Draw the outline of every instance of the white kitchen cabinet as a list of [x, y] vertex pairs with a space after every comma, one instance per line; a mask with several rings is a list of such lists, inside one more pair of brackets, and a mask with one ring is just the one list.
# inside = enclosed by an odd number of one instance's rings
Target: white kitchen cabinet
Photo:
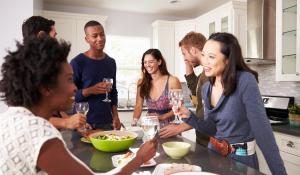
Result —
[[174, 36], [175, 30], [174, 25], [175, 25], [173, 21], [168, 21], [158, 20], [152, 23], [153, 33], [153, 48], [156, 48], [160, 50], [163, 56], [166, 61], [167, 66], [168, 70], [171, 74], [174, 74], [175, 70], [174, 57], [174, 40], [175, 40]]
[[300, 81], [300, 21], [300, 0], [276, 0], [276, 42], [277, 46], [276, 55], [276, 81]]
[[153, 46], [154, 48], [158, 48], [162, 53], [166, 61], [168, 70], [171, 74], [176, 76], [181, 80], [179, 81], [184, 82], [185, 80], [184, 76], [185, 72], [185, 66], [182, 54], [178, 44], [179, 44], [179, 42], [187, 33], [191, 31], [195, 31], [195, 25], [194, 20], [171, 21], [168, 21], [158, 20], [152, 23], [153, 31]]
[[[299, 174], [300, 170], [300, 138], [298, 137], [277, 132], [273, 132], [280, 152], [280, 154], [284, 162], [285, 167], [287, 171], [287, 174], [292, 175], [294, 175]], [[257, 152], [258, 159], [259, 161], [260, 171], [266, 174], [271, 174], [271, 173], [265, 160], [261, 152], [258, 148], [256, 148]]]
[[[233, 0], [217, 8], [194, 19], [177, 21], [168, 21], [158, 20], [152, 23], [153, 31], [153, 47], [160, 49], [163, 55], [166, 60], [168, 69], [170, 73], [178, 77], [181, 82], [185, 82], [184, 73], [185, 75], [185, 66], [182, 54], [180, 49], [178, 45], [179, 41], [183, 38], [185, 34], [191, 31], [195, 31], [199, 32], [203, 34], [208, 38], [210, 33], [217, 32], [229, 32], [235, 35], [238, 39], [241, 45], [244, 55], [246, 55], [247, 31], [247, 27], [245, 27], [247, 24], [247, 1]], [[202, 70], [201, 66], [196, 70], [196, 74], [200, 73]]]
[[176, 21], [175, 24], [175, 40], [174, 47], [175, 55], [174, 60], [175, 64], [174, 71], [175, 69], [174, 75], [178, 77], [181, 82], [185, 82], [186, 81], [184, 76], [185, 74], [185, 65], [183, 57], [181, 50], [179, 46], [179, 43], [182, 39], [188, 32], [195, 31], [195, 24], [194, 20], [185, 20], [183, 21]]
[[234, 34], [237, 38], [242, 48], [243, 55], [246, 55], [247, 33], [247, 1], [233, 0], [210, 11], [202, 15], [195, 19], [196, 31], [201, 33], [208, 38], [212, 33], [219, 32], [228, 32]]
[[57, 38], [59, 39], [63, 39], [71, 43], [71, 50], [69, 54], [68, 59], [69, 61], [80, 53], [84, 52], [84, 51], [88, 50], [89, 46], [88, 45], [85, 41], [84, 26], [87, 22], [91, 20], [95, 20], [101, 23], [105, 29], [105, 25], [107, 17], [103, 16], [91, 15], [72, 13], [61, 12], [53, 11], [43, 11], [43, 16], [44, 16], [49, 19], [51, 19], [55, 21], [55, 25], [57, 32]]

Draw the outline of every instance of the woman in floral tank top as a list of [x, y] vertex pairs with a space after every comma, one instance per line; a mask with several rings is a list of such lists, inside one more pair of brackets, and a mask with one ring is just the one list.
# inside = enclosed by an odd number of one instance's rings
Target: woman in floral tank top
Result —
[[167, 69], [166, 63], [161, 53], [158, 49], [149, 49], [143, 54], [141, 66], [142, 74], [142, 78], [138, 80], [137, 85], [137, 90], [135, 110], [134, 111], [132, 124], [135, 126], [141, 115], [144, 101], [145, 99], [149, 114], [153, 114], [157, 115], [160, 122], [160, 126], [161, 128], [167, 125], [174, 119], [174, 115], [172, 111], [168, 97], [168, 93], [169, 89], [181, 89], [181, 85], [179, 80], [177, 77], [170, 75]]

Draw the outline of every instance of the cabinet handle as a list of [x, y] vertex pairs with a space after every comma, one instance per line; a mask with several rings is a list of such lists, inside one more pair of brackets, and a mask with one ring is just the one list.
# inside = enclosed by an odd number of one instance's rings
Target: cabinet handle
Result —
[[299, 72], [296, 72], [296, 76], [299, 76], [300, 74]]
[[286, 143], [287, 147], [294, 148], [295, 148], [295, 146], [293, 142], [292, 141], [288, 141], [287, 145]]

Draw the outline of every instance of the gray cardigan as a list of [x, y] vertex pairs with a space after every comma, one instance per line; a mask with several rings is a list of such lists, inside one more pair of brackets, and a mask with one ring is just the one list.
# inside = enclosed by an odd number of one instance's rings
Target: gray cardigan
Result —
[[[219, 139], [227, 140], [230, 144], [251, 141], [255, 139], [265, 158], [272, 173], [273, 174], [286, 174], [286, 171], [284, 167], [283, 162], [279, 154], [279, 150], [275, 141], [271, 126], [267, 117], [266, 113], [255, 77], [249, 72], [242, 71], [237, 73], [237, 86], [235, 91], [228, 96], [222, 95], [216, 106], [213, 109], [210, 104], [210, 97], [212, 85], [208, 82], [202, 87], [202, 94], [204, 109], [204, 119], [199, 119], [192, 113], [189, 118], [183, 120], [197, 130], [203, 131]], [[250, 163], [247, 159], [244, 163], [252, 165], [250, 159]], [[236, 157], [236, 155], [230, 157]]]

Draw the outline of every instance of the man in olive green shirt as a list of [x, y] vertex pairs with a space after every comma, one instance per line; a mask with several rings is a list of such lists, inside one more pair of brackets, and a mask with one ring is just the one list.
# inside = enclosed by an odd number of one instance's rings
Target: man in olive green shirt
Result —
[[[192, 95], [197, 99], [192, 101], [196, 101], [196, 113], [198, 117], [203, 117], [203, 109], [201, 92], [202, 86], [207, 80], [207, 79], [204, 73], [202, 73], [197, 77], [194, 72], [194, 68], [200, 65], [201, 61], [201, 52], [206, 41], [206, 39], [201, 33], [193, 32], [188, 32], [184, 37], [179, 43], [179, 48], [180, 46], [184, 59], [185, 63], [186, 71], [185, 77], [187, 82], [188, 87], [191, 91]], [[184, 131], [188, 130], [192, 128], [191, 126], [185, 123], [182, 123], [178, 125], [169, 125], [165, 127], [160, 130], [160, 138], [167, 138], [178, 134]], [[201, 132], [196, 131], [196, 142], [202, 145], [207, 146], [209, 140], [209, 136]]]

